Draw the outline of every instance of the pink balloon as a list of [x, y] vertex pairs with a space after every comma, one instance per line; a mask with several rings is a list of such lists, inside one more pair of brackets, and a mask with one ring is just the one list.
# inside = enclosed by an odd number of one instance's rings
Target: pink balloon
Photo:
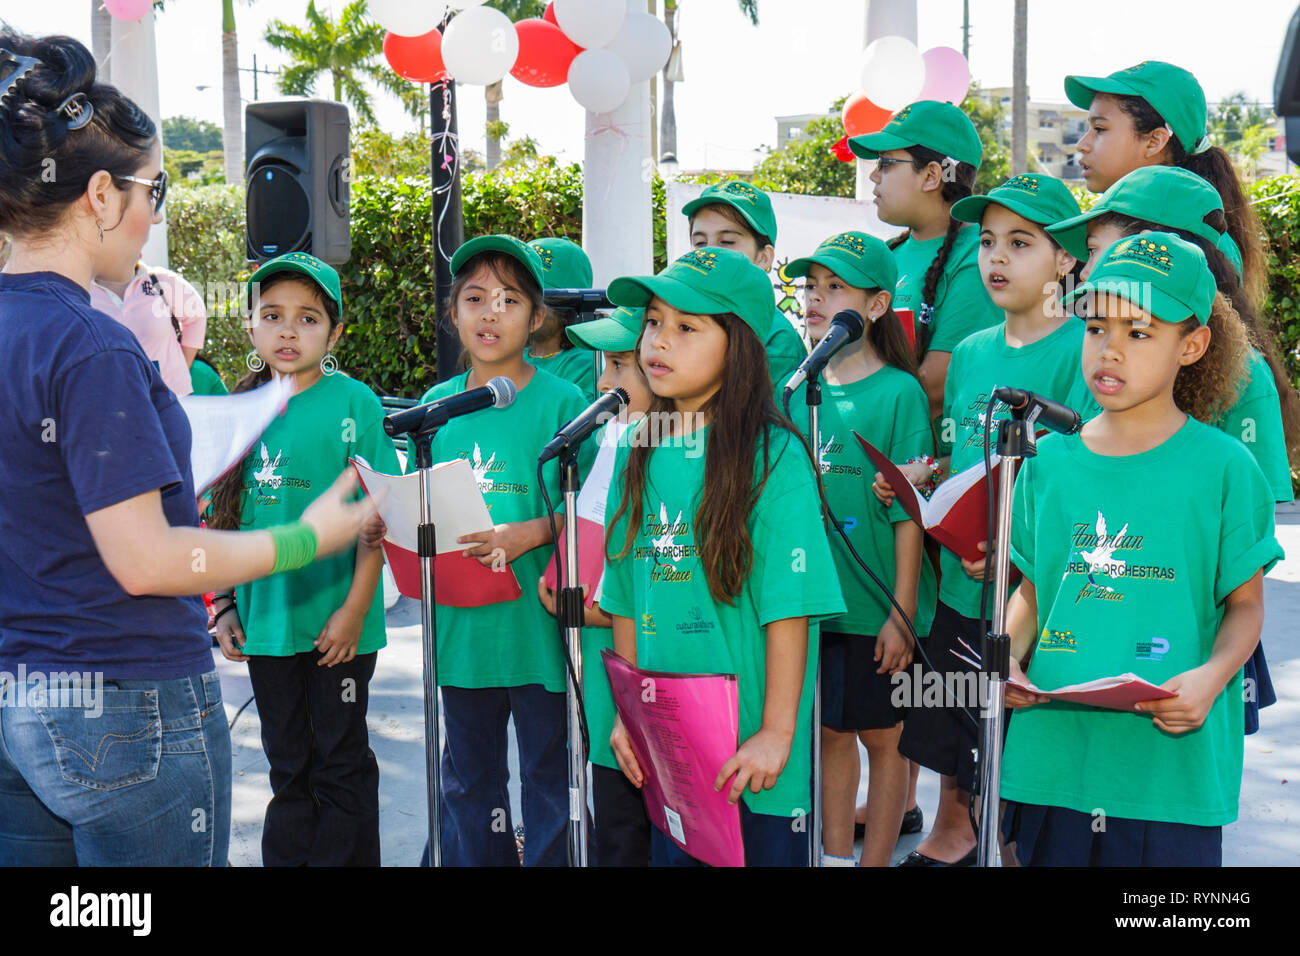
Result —
[[153, 0], [105, 0], [105, 7], [113, 18], [124, 21], [138, 21], [148, 14], [152, 6]]
[[918, 99], [939, 101], [960, 104], [965, 98], [969, 90], [971, 78], [968, 62], [959, 51], [948, 47], [935, 47], [924, 52], [922, 56], [926, 72], [926, 79]]

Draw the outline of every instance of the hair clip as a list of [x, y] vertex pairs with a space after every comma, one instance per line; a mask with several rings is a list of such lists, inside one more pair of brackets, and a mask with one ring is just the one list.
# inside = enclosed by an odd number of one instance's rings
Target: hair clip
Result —
[[82, 128], [90, 122], [93, 116], [94, 110], [92, 105], [84, 92], [77, 92], [64, 99], [55, 110], [66, 119], [68, 130], [74, 130]]
[[0, 70], [6, 70], [5, 74], [0, 78], [0, 106], [14, 93], [17, 85], [28, 73], [42, 62], [38, 58], [18, 55], [6, 49], [0, 48]]

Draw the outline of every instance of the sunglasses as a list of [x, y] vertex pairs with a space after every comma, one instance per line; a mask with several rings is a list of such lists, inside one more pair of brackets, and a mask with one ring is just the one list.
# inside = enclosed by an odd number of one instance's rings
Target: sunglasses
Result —
[[117, 179], [150, 186], [150, 194], [155, 213], [160, 210], [165, 199], [168, 182], [168, 177], [165, 169], [155, 181], [132, 176], [118, 176]]

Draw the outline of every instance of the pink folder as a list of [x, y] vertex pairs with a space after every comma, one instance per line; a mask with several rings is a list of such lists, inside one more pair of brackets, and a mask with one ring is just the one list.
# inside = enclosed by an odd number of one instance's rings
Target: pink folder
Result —
[[729, 785], [715, 793], [714, 782], [721, 767], [735, 754], [738, 744], [738, 689], [735, 675], [713, 674], [685, 675], [640, 670], [609, 650], [602, 650], [602, 657], [618, 710], [645, 776], [643, 791], [649, 820], [686, 853], [711, 866], [745, 866], [739, 807], [726, 802]]

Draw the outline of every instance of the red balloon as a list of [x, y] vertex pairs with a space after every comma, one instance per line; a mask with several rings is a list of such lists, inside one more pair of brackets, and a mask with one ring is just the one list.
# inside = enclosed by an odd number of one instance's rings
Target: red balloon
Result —
[[558, 27], [558, 23], [554, 11], [554, 2], [549, 2], [547, 5], [543, 15], [544, 20]]
[[390, 66], [398, 75], [415, 82], [437, 82], [448, 77], [441, 52], [442, 34], [435, 29], [426, 34], [412, 37], [395, 34], [390, 32], [386, 34], [383, 45], [383, 52]]
[[830, 150], [837, 160], [844, 162], [850, 162], [854, 161], [856, 157], [848, 143], [848, 137], [847, 135], [834, 143]]
[[883, 128], [892, 115], [892, 111], [875, 105], [862, 91], [850, 96], [845, 102], [842, 112], [842, 123], [848, 136], [853, 137], [875, 132]]
[[570, 65], [580, 51], [579, 47], [569, 40], [558, 26], [535, 17], [516, 22], [515, 27], [519, 41], [519, 53], [510, 73], [524, 84], [536, 87], [553, 87], [566, 83]]

